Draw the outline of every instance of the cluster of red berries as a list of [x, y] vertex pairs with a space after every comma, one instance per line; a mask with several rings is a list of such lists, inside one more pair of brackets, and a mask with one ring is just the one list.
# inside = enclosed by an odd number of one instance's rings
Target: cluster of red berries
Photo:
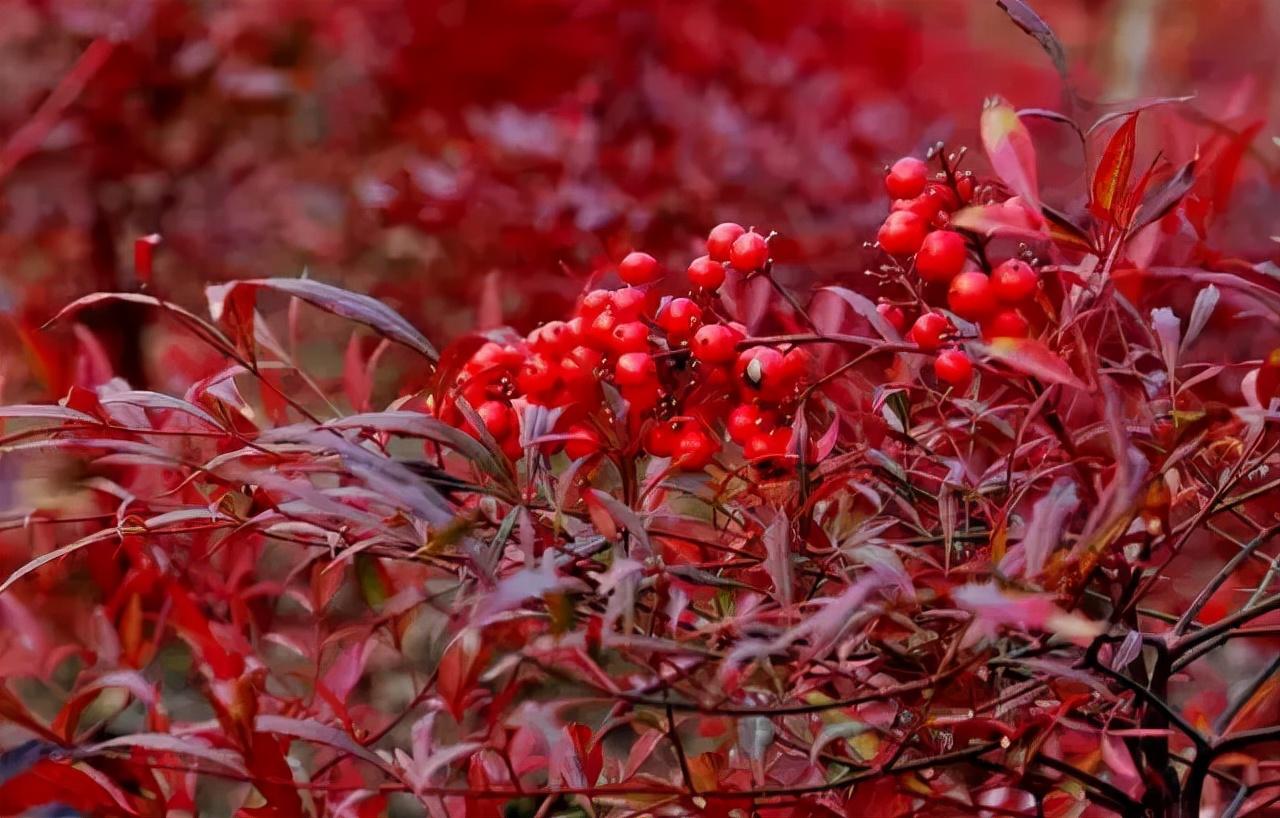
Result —
[[[811, 358], [801, 346], [752, 344], [744, 325], [720, 318], [717, 291], [726, 279], [726, 264], [746, 276], [764, 273], [770, 264], [769, 237], [728, 222], [710, 231], [705, 254], [687, 266], [685, 295], [663, 296], [658, 287], [665, 275], [658, 261], [644, 252], [631, 252], [616, 267], [624, 287], [587, 291], [570, 320], [547, 322], [516, 343], [485, 342], [470, 358], [453, 379], [452, 399], [436, 409], [443, 420], [478, 435], [477, 418], [512, 461], [524, 456], [517, 405], [521, 402], [560, 409], [556, 430], [541, 447], [562, 449], [574, 460], [611, 452], [628, 457], [642, 452], [671, 459], [674, 466], [687, 470], [703, 470], [722, 451], [724, 436], [742, 448], [746, 460], [761, 468], [787, 468], [793, 458], [790, 419], [809, 372]], [[608, 392], [613, 389], [627, 404], [624, 417]], [[458, 396], [476, 411], [470, 418], [458, 404]]]
[[927, 164], [920, 159], [909, 157], [896, 161], [886, 174], [885, 187], [894, 200], [891, 211], [877, 234], [878, 245], [893, 257], [902, 275], [895, 282], [904, 285], [910, 297], [902, 304], [920, 308], [920, 313], [907, 331], [907, 316], [900, 304], [885, 300], [877, 306], [881, 316], [924, 351], [937, 352], [933, 368], [939, 381], [960, 390], [972, 381], [973, 363], [956, 342], [956, 328], [948, 316], [930, 306], [929, 297], [945, 291], [946, 305], [955, 316], [978, 325], [985, 338], [1027, 337], [1031, 326], [1020, 308], [1029, 304], [1039, 285], [1037, 272], [1021, 259], [1008, 259], [987, 273], [978, 268], [978, 257], [970, 255], [971, 240], [958, 230], [949, 229], [953, 212], [973, 199], [975, 184], [971, 173], [959, 173], [944, 160], [943, 170], [931, 178]]

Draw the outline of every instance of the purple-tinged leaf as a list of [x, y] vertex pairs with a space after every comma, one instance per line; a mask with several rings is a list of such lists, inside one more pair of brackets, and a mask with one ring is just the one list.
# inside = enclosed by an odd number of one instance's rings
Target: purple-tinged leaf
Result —
[[1006, 593], [992, 583], [966, 585], [952, 591], [952, 597], [959, 605], [975, 613], [974, 627], [976, 631], [989, 637], [995, 637], [1002, 628], [1033, 631], [1042, 631], [1058, 635], [1078, 645], [1086, 645], [1103, 631], [1101, 625], [1078, 614], [1062, 611], [1048, 594], [1018, 594]]
[[1158, 339], [1162, 358], [1168, 371], [1172, 373], [1177, 366], [1178, 354], [1181, 343], [1181, 326], [1179, 317], [1167, 306], [1151, 310], [1151, 323]]
[[295, 738], [312, 743], [324, 745], [351, 757], [358, 758], [387, 772], [391, 772], [391, 768], [385, 760], [355, 741], [346, 733], [336, 728], [315, 721], [266, 714], [257, 716], [255, 726], [258, 731]]
[[1080, 504], [1074, 483], [1066, 478], [1061, 478], [1054, 483], [1046, 495], [1036, 502], [1026, 526], [1026, 533], [1022, 541], [1023, 556], [1025, 567], [1024, 576], [1029, 579], [1037, 578], [1043, 570], [1049, 556], [1060, 543], [1064, 526], [1068, 518]]
[[207, 761], [242, 775], [248, 774], [239, 756], [233, 751], [212, 747], [203, 739], [192, 736], [178, 736], [165, 733], [139, 733], [119, 737], [77, 748], [74, 755], [81, 758], [99, 755], [107, 752], [134, 749], [150, 752], [171, 753]]
[[16, 404], [14, 405], [0, 406], [0, 418], [12, 418], [50, 420], [54, 420], [66, 423], [82, 423], [100, 426], [104, 424], [102, 420], [86, 413], [55, 404]]
[[157, 392], [136, 390], [120, 392], [101, 396], [99, 401], [103, 406], [117, 404], [140, 407], [147, 409], [173, 411], [189, 415], [216, 429], [221, 429], [220, 424], [204, 410], [184, 400]]
[[608, 513], [616, 521], [622, 524], [631, 535], [640, 549], [640, 556], [647, 556], [653, 552], [650, 542], [646, 525], [633, 510], [611, 495], [603, 491], [592, 489], [591, 493], [594, 498]]
[[763, 543], [765, 551], [765, 569], [773, 581], [776, 598], [781, 606], [789, 608], [794, 602], [793, 580], [790, 548], [791, 538], [791, 524], [786, 514], [779, 511], [763, 533]]
[[239, 288], [265, 288], [297, 298], [338, 316], [368, 326], [383, 335], [416, 351], [433, 361], [438, 359], [437, 353], [426, 337], [396, 312], [372, 297], [309, 279], [271, 278], [235, 281], [224, 284], [210, 286], [206, 290], [210, 313], [215, 321], [221, 320], [228, 302]]
[[1198, 157], [1184, 164], [1175, 175], [1161, 186], [1150, 192], [1139, 208], [1129, 232], [1134, 233], [1162, 218], [1176, 207], [1193, 187], [1196, 177]]
[[889, 342], [900, 343], [902, 339], [898, 332], [879, 312], [875, 303], [861, 294], [840, 286], [828, 286], [822, 288], [818, 294], [831, 293], [842, 300], [858, 315], [867, 320], [880, 336]]
[[1216, 286], [1210, 284], [1203, 287], [1197, 295], [1188, 324], [1187, 328], [1180, 345], [1180, 350], [1185, 351], [1198, 337], [1210, 319], [1219, 300], [1219, 291]]
[[1025, 0], [997, 0], [997, 4], [1019, 28], [1036, 40], [1050, 57], [1058, 73], [1065, 83], [1068, 77], [1068, 69], [1065, 50], [1050, 27]]

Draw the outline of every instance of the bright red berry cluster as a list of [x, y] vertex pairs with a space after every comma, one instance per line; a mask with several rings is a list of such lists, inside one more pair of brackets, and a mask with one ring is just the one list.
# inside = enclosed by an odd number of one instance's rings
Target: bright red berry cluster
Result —
[[[712, 229], [706, 242], [707, 253], [690, 263], [680, 294], [664, 293], [664, 270], [654, 257], [639, 251], [629, 253], [616, 268], [624, 287], [587, 291], [569, 320], [548, 322], [517, 341], [485, 341], [456, 373], [453, 392], [436, 410], [444, 420], [475, 435], [480, 424], [512, 461], [521, 459], [532, 445], [549, 454], [562, 448], [571, 459], [592, 458], [605, 452], [670, 458], [674, 467], [695, 472], [708, 467], [728, 440], [742, 448], [746, 460], [761, 468], [785, 469], [793, 459], [790, 421], [810, 369], [810, 356], [801, 346], [754, 343], [744, 325], [723, 318], [717, 290], [724, 284], [727, 265], [747, 277], [765, 272], [770, 264], [769, 237], [728, 222]], [[518, 409], [525, 404], [557, 409], [556, 429], [539, 440], [522, 439]]]
[[[937, 352], [933, 369], [940, 383], [962, 390], [972, 381], [973, 363], [959, 344], [968, 337], [963, 329], [958, 329], [951, 316], [977, 326], [985, 339], [1026, 337], [1032, 326], [1023, 312], [1030, 307], [1040, 282], [1036, 270], [1024, 260], [1012, 257], [991, 270], [985, 248], [966, 232], [952, 228], [951, 214], [975, 200], [975, 181], [971, 173], [956, 170], [957, 153], [945, 158], [939, 154], [941, 169], [931, 176], [927, 162], [910, 156], [899, 160], [890, 167], [885, 178], [886, 191], [894, 198], [891, 211], [878, 232], [878, 246], [893, 258], [883, 282], [900, 290], [900, 298], [882, 298], [877, 310], [893, 327], [924, 351]], [[907, 310], [919, 311], [908, 331]], [[951, 317], [937, 309], [944, 302]]]

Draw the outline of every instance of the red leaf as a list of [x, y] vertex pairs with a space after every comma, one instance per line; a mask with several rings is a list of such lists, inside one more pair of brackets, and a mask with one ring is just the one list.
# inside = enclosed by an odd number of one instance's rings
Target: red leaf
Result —
[[1079, 389], [1085, 389], [1084, 385], [1074, 374], [1064, 360], [1038, 340], [1032, 339], [998, 338], [985, 347], [979, 345], [989, 356], [1023, 373], [1050, 383], [1055, 383]]
[[1136, 113], [1129, 116], [1112, 136], [1096, 168], [1093, 180], [1091, 208], [1096, 216], [1109, 219], [1116, 224], [1115, 210], [1118, 203], [1123, 201], [1125, 192], [1128, 188], [1133, 163], [1136, 141], [1136, 125], [1138, 117]]
[[575, 759], [583, 774], [583, 782], [581, 786], [594, 786], [598, 780], [603, 769], [603, 747], [599, 742], [595, 742], [593, 732], [587, 725], [576, 722], [566, 725], [565, 729], [574, 751]]
[[446, 648], [437, 671], [437, 684], [441, 697], [455, 719], [461, 720], [469, 695], [488, 661], [489, 647], [482, 639], [480, 633], [473, 629], [467, 629]]

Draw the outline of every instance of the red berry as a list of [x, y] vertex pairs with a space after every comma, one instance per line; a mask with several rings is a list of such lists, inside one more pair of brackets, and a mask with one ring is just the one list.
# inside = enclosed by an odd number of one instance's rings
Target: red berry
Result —
[[943, 342], [943, 336], [952, 329], [950, 323], [945, 316], [937, 312], [929, 312], [923, 314], [916, 319], [909, 333], [909, 339], [921, 349], [927, 351], [937, 350]]
[[727, 432], [731, 440], [740, 445], [745, 445], [746, 441], [760, 431], [771, 427], [768, 416], [753, 404], [742, 404], [737, 406], [730, 412], [726, 422]]
[[939, 210], [946, 211], [953, 211], [959, 207], [960, 202], [954, 191], [945, 182], [932, 182], [927, 185], [925, 196], [936, 199]]
[[687, 298], [674, 298], [666, 304], [657, 317], [656, 322], [673, 340], [680, 341], [689, 339], [701, 324], [702, 310], [696, 303]]
[[701, 256], [693, 261], [688, 268], [687, 275], [691, 284], [696, 287], [706, 290], [714, 290], [720, 287], [725, 278], [725, 271], [722, 263], [714, 260], [707, 256]]
[[769, 347], [753, 347], [744, 351], [739, 355], [734, 371], [747, 395], [760, 395], [772, 400], [782, 396], [785, 392], [787, 387], [785, 375], [786, 367], [784, 354], [776, 349]]
[[1026, 338], [1029, 332], [1029, 322], [1015, 309], [1003, 309], [983, 321], [982, 326], [985, 336], [989, 338]]
[[656, 363], [652, 355], [646, 352], [629, 352], [619, 355], [615, 369], [615, 380], [619, 385], [628, 386], [637, 386], [656, 381], [657, 375]]
[[657, 260], [649, 254], [637, 251], [633, 251], [626, 256], [619, 265], [618, 272], [621, 279], [626, 283], [632, 285], [639, 285], [651, 283], [660, 277], [660, 270]]
[[563, 353], [573, 346], [576, 342], [575, 334], [569, 324], [563, 321], [551, 321], [529, 333], [528, 340], [530, 345], [540, 352], [553, 353]]
[[763, 268], [768, 261], [769, 250], [766, 238], [753, 230], [740, 236], [732, 245], [730, 255], [730, 262], [734, 268], [743, 273], [749, 273]]
[[886, 303], [881, 303], [877, 305], [877, 312], [900, 334], [906, 329], [906, 317], [902, 310], [896, 306]]
[[519, 432], [516, 432], [500, 440], [499, 443], [502, 450], [506, 457], [513, 461], [519, 461], [524, 455], [524, 449], [521, 444]]
[[793, 386], [803, 380], [808, 374], [813, 359], [807, 350], [799, 346], [794, 346], [784, 354], [783, 369], [783, 376], [786, 381]]
[[568, 431], [569, 436], [565, 441], [565, 451], [572, 460], [577, 460], [598, 454], [602, 447], [602, 442], [599, 433], [592, 427], [582, 424], [574, 424]]
[[631, 352], [643, 352], [649, 349], [649, 327], [642, 321], [631, 321], [615, 325], [613, 330], [611, 348], [615, 354], [619, 354]]
[[953, 279], [948, 292], [948, 303], [952, 311], [966, 320], [975, 321], [991, 314], [996, 310], [997, 304], [990, 280], [986, 274], [976, 271], [960, 273]]
[[736, 346], [742, 337], [733, 329], [723, 324], [709, 324], [700, 328], [696, 333], [691, 344], [692, 354], [700, 361], [715, 364], [731, 363], [737, 357]]
[[719, 443], [698, 427], [694, 426], [681, 432], [676, 442], [674, 454], [674, 463], [681, 468], [688, 471], [696, 471], [704, 469], [711, 461], [719, 449]]
[[611, 306], [595, 316], [586, 329], [586, 341], [598, 349], [607, 349], [611, 347], [614, 341], [614, 331], [619, 322], [617, 315]]
[[971, 382], [973, 371], [973, 367], [969, 358], [963, 351], [956, 349], [948, 349], [939, 353], [934, 363], [935, 374], [940, 381], [961, 390]]
[[622, 396], [632, 408], [631, 416], [636, 418], [656, 407], [661, 398], [661, 389], [655, 377], [633, 384], [622, 385], [620, 391]]
[[975, 182], [972, 174], [966, 171], [966, 174], [959, 177], [956, 181], [956, 188], [958, 195], [962, 202], [967, 203], [971, 200], [975, 189]]
[[469, 362], [474, 373], [518, 366], [523, 357], [516, 348], [502, 345], [494, 342], [485, 342], [473, 355]]
[[496, 439], [500, 440], [508, 436], [516, 424], [516, 414], [510, 405], [504, 402], [493, 400], [489, 400], [477, 406], [475, 410], [488, 432]]
[[[561, 360], [559, 366], [560, 383], [550, 401], [556, 405], [561, 405], [588, 400], [596, 397], [598, 378], [595, 372], [598, 360], [593, 364], [590, 358], [578, 357], [571, 353]], [[600, 354], [592, 350], [597, 356]]]
[[877, 234], [877, 239], [883, 249], [890, 254], [904, 256], [917, 252], [924, 240], [927, 228], [925, 222], [917, 214], [904, 210], [889, 214]]
[[777, 428], [767, 431], [759, 431], [750, 437], [744, 446], [744, 453], [749, 462], [765, 458], [778, 458], [786, 456], [789, 451], [792, 438], [792, 430], [788, 428]]
[[1035, 270], [1021, 260], [1009, 259], [998, 266], [992, 273], [991, 280], [994, 295], [1000, 301], [1007, 304], [1017, 304], [1029, 298], [1034, 292], [1039, 281]]
[[939, 230], [930, 233], [925, 237], [916, 257], [916, 271], [924, 280], [934, 282], [948, 282], [962, 270], [966, 259], [966, 245], [963, 237], [957, 232], [946, 230]]
[[903, 211], [913, 213], [927, 223], [932, 221], [939, 212], [942, 203], [939, 197], [924, 194], [911, 199], [900, 199], [893, 202], [890, 209], [891, 213]]
[[612, 306], [613, 294], [610, 290], [596, 289], [585, 294], [579, 306], [579, 315], [583, 317], [585, 323], [589, 324], [602, 312]]
[[679, 436], [679, 428], [677, 424], [669, 421], [653, 422], [646, 431], [644, 439], [644, 449], [655, 457], [670, 457], [674, 454]]
[[707, 240], [706, 246], [710, 259], [719, 262], [729, 262], [731, 253], [731, 249], [735, 241], [747, 231], [739, 224], [729, 222], [720, 224], [711, 230]]
[[648, 296], [645, 291], [635, 287], [626, 287], [612, 293], [611, 304], [612, 308], [620, 322], [636, 321], [645, 313], [645, 309], [648, 302]]
[[895, 162], [886, 176], [885, 185], [890, 196], [896, 199], [908, 199], [919, 195], [924, 191], [928, 170], [926, 164], [918, 158], [906, 157]]
[[555, 387], [559, 380], [557, 369], [548, 359], [541, 355], [533, 355], [524, 361], [517, 378], [517, 385], [520, 391], [527, 395], [541, 395], [547, 393]]

